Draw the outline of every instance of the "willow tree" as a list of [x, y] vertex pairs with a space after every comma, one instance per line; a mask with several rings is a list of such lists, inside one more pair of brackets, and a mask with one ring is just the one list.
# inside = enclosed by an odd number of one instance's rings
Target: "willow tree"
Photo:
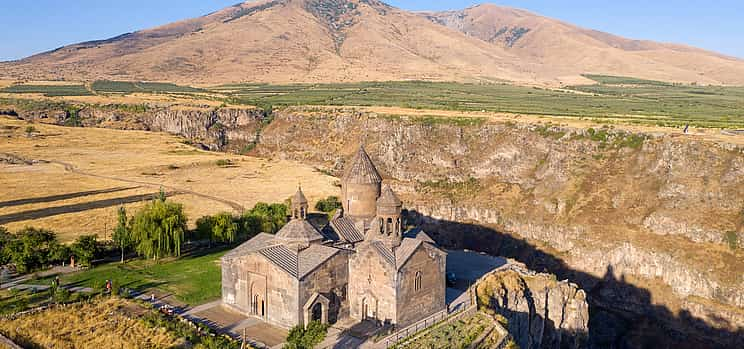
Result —
[[138, 254], [147, 258], [158, 259], [167, 256], [180, 256], [187, 220], [181, 204], [171, 202], [162, 200], [153, 200], [142, 209], [135, 215], [131, 218], [131, 234], [135, 249]]

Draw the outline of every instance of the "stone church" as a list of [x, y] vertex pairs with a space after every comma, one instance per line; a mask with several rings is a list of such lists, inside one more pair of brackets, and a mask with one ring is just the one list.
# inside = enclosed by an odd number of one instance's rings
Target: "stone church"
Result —
[[284, 328], [307, 324], [313, 320], [332, 324], [341, 319], [364, 320], [405, 326], [445, 309], [445, 277], [446, 255], [428, 235], [417, 229], [406, 230], [402, 218], [402, 203], [389, 186], [382, 186], [382, 178], [364, 149], [360, 147], [342, 179], [341, 191], [342, 207], [324, 228], [319, 230], [308, 221], [308, 201], [300, 188], [291, 200], [291, 220], [275, 235], [261, 233], [228, 253], [222, 259], [222, 293], [223, 303], [234, 310]]

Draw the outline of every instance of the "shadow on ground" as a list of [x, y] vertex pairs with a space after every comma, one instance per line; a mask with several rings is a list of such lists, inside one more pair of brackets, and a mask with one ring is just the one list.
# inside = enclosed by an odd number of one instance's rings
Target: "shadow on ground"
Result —
[[[82, 203], [59, 206], [33, 210], [19, 212], [0, 216], [0, 225], [16, 222], [43, 218], [57, 215], [80, 212], [96, 209], [123, 205], [124, 204], [133, 203], [151, 200], [158, 193], [143, 194], [94, 201]], [[178, 192], [170, 192], [165, 195], [169, 197], [180, 194]]]
[[441, 246], [448, 249], [466, 249], [514, 259], [524, 263], [533, 270], [555, 274], [561, 279], [567, 279], [577, 284], [587, 292], [590, 307], [589, 334], [589, 348], [673, 348], [678, 349], [721, 348], [744, 348], [744, 328], [731, 329], [731, 325], [721, 318], [720, 327], [715, 327], [683, 310], [676, 315], [666, 307], [654, 304], [649, 290], [630, 284], [622, 278], [616, 278], [610, 266], [602, 278], [571, 268], [560, 258], [545, 252], [524, 240], [481, 225], [434, 219], [415, 211], [405, 212], [408, 223], [420, 226]]
[[70, 199], [87, 196], [111, 193], [133, 189], [138, 187], [116, 187], [118, 188], [113, 188], [98, 190], [77, 192], [41, 197], [29, 198], [0, 202], [0, 208], [30, 204], [51, 202]]

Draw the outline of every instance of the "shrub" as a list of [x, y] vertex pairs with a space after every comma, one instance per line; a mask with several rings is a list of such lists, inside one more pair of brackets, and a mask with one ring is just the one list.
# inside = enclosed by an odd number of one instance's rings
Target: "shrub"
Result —
[[278, 203], [270, 204], [259, 202], [250, 210], [245, 213], [241, 219], [241, 227], [243, 230], [241, 233], [251, 236], [262, 232], [274, 234], [286, 224], [288, 213], [288, 209], [287, 205]]
[[78, 237], [76, 241], [72, 244], [70, 248], [71, 252], [75, 255], [76, 259], [76, 263], [85, 266], [90, 266], [92, 262], [100, 253], [101, 249], [95, 235], [84, 235], [79, 237]]
[[733, 231], [729, 231], [725, 233], [724, 234], [724, 240], [731, 250], [735, 250], [738, 248], [739, 244], [739, 239], [737, 233]]
[[311, 349], [324, 340], [327, 333], [328, 325], [323, 324], [318, 321], [314, 321], [308, 324], [307, 328], [301, 325], [298, 325], [292, 328], [289, 333], [287, 339], [287, 343], [284, 347], [284, 349]]
[[216, 165], [220, 167], [227, 167], [233, 165], [233, 162], [229, 159], [220, 159], [216, 161]]
[[18, 271], [24, 273], [40, 269], [52, 262], [59, 262], [60, 252], [63, 248], [58, 242], [55, 235], [52, 231], [27, 227], [20, 231], [14, 235], [5, 235], [7, 240], [4, 244], [2, 253], [5, 259], [15, 264]]
[[329, 213], [334, 211], [341, 207], [342, 205], [338, 197], [334, 196], [330, 196], [320, 200], [316, 203], [315, 207], [318, 211]]
[[230, 213], [223, 212], [217, 214], [214, 216], [204, 216], [198, 219], [196, 223], [196, 236], [201, 239], [207, 239], [211, 242], [226, 243], [230, 243], [235, 241], [239, 229], [239, 225]]

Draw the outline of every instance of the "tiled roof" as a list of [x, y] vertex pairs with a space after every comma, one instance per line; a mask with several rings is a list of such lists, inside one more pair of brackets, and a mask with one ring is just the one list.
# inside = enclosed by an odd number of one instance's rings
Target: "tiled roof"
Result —
[[381, 242], [379, 241], [375, 241], [371, 243], [371, 244], [380, 255], [386, 261], [390, 264], [394, 266], [395, 266], [395, 255], [393, 251], [391, 250]]
[[271, 245], [277, 244], [275, 240], [275, 236], [270, 234], [261, 233], [230, 251], [221, 258], [224, 260], [231, 259], [242, 256], [248, 253], [253, 252]]
[[343, 179], [346, 183], [365, 184], [373, 184], [382, 182], [382, 178], [376, 168], [369, 156], [361, 145], [358, 151], [347, 170]]
[[342, 239], [347, 242], [354, 243], [359, 242], [364, 240], [364, 234], [357, 229], [352, 220], [347, 217], [341, 216], [333, 219], [329, 222], [329, 225], [338, 236], [341, 240]]
[[429, 243], [436, 245], [436, 242], [426, 233], [421, 229], [419, 228], [414, 228], [404, 233], [403, 237], [406, 238], [416, 239]]
[[311, 224], [307, 220], [301, 219], [293, 219], [282, 228], [275, 236], [288, 242], [301, 242], [308, 243], [323, 240], [323, 235]]
[[306, 248], [299, 251], [289, 248], [283, 245], [277, 245], [268, 247], [258, 251], [273, 263], [295, 278], [300, 279], [307, 275], [333, 256], [341, 250], [335, 248], [314, 244]]
[[412, 239], [403, 239], [400, 246], [395, 250], [395, 261], [396, 269], [399, 270], [407, 261], [411, 257], [418, 247], [422, 244], [422, 240]]
[[295, 251], [283, 245], [276, 245], [260, 250], [259, 252], [272, 262], [284, 270], [292, 276], [297, 278], [298, 272], [298, 253]]
[[371, 243], [375, 250], [385, 261], [398, 270], [403, 267], [408, 260], [423, 243], [421, 240], [407, 238], [402, 240], [401, 244], [392, 250], [382, 242], [378, 241], [375, 241]]

